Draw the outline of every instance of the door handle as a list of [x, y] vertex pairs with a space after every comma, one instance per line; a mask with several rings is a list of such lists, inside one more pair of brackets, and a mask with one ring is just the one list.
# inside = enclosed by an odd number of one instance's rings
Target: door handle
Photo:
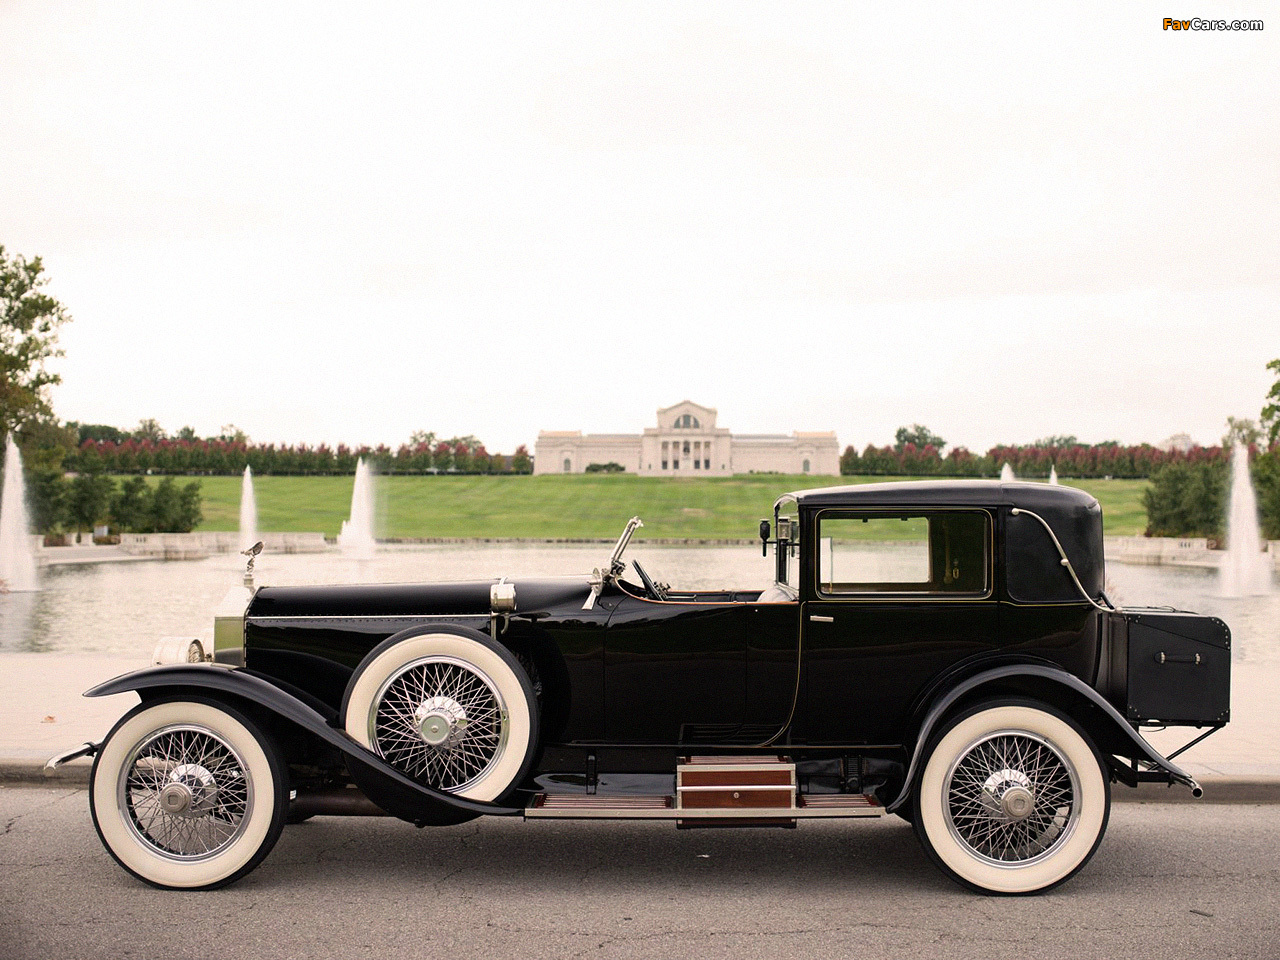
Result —
[[812, 614], [809, 615], [809, 619], [814, 622], [829, 623], [834, 623], [834, 617], [824, 615]]

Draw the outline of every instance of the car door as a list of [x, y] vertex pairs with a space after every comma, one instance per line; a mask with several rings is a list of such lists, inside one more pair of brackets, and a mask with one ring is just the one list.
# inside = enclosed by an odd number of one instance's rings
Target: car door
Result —
[[613, 742], [668, 744], [699, 742], [720, 743], [744, 724], [747, 680], [746, 603], [658, 601], [625, 595], [613, 612], [606, 627], [604, 681], [606, 739]]
[[996, 648], [998, 608], [992, 588], [993, 522], [987, 510], [951, 508], [898, 510], [827, 509], [814, 517], [803, 596], [802, 625], [806, 685], [804, 738], [815, 743], [900, 743], [918, 694], [932, 681], [957, 662]]

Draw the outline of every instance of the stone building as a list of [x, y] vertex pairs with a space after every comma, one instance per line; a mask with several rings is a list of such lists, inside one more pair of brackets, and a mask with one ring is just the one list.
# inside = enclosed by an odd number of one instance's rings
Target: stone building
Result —
[[716, 426], [717, 410], [686, 401], [657, 411], [657, 426], [645, 428], [642, 434], [584, 434], [580, 431], [540, 431], [535, 446], [534, 474], [561, 473], [583, 473], [591, 464], [619, 463], [628, 473], [662, 476], [721, 476], [759, 472], [825, 475], [839, 475], [839, 449], [834, 432], [795, 432], [791, 434], [731, 434], [728, 428]]

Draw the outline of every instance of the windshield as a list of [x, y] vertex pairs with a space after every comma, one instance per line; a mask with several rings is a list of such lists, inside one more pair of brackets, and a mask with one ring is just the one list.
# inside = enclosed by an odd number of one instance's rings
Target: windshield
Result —
[[633, 516], [628, 522], [614, 547], [609, 564], [609, 575], [615, 578], [622, 573], [625, 568], [625, 563], [621, 558], [635, 530], [643, 526], [641, 519], [637, 516]]

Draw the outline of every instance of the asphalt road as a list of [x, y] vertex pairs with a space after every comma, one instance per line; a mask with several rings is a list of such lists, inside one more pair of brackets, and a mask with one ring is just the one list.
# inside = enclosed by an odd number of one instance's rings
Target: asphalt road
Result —
[[780, 958], [966, 957], [1111, 958], [1280, 957], [1280, 805], [1125, 804], [1114, 807], [1108, 836], [1092, 862], [1066, 886], [1036, 898], [990, 898], [967, 893], [941, 876], [927, 861], [908, 826], [894, 817], [878, 822], [803, 824], [796, 830], [679, 831], [665, 824], [548, 823], [490, 820], [431, 831], [390, 820], [321, 818], [290, 828], [262, 867], [230, 889], [208, 893], [158, 892], [131, 879], [109, 859], [92, 830], [83, 789], [3, 788], [0, 799], [0, 958], [33, 958], [366, 958], [617, 957]]

